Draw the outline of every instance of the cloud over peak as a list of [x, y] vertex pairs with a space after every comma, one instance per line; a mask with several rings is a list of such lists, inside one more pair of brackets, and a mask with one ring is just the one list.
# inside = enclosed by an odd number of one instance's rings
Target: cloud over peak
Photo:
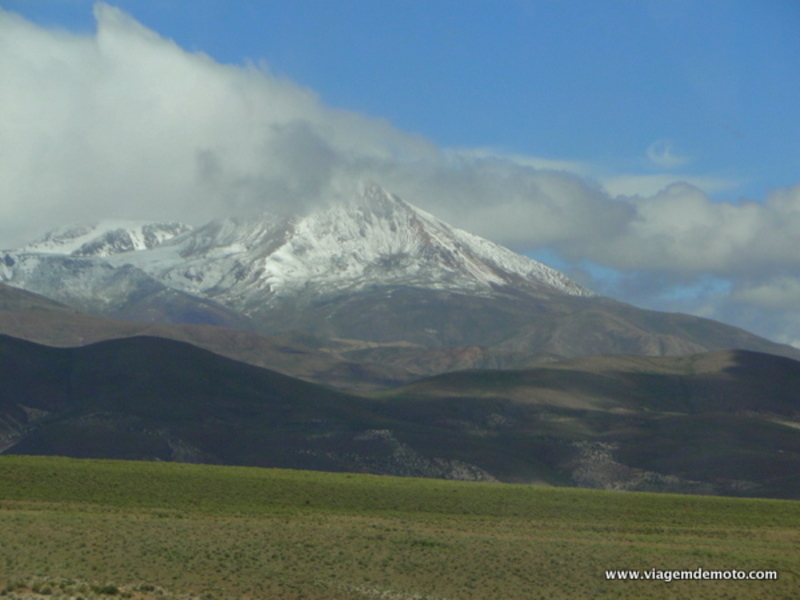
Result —
[[425, 155], [427, 144], [418, 137], [399, 133], [382, 121], [324, 107], [314, 93], [251, 65], [243, 67], [220, 65], [201, 53], [189, 53], [144, 27], [118, 9], [101, 3], [95, 9], [97, 32], [90, 36], [43, 30], [5, 12], [0, 13], [0, 71], [6, 84], [0, 94], [0, 109], [3, 137], [0, 147], [0, 183], [4, 192], [0, 233], [4, 240], [65, 221], [97, 216], [203, 219], [246, 205], [301, 202], [322, 194], [338, 166], [352, 161], [391, 160], [398, 154]]
[[[522, 251], [548, 247], [570, 263], [600, 265], [647, 283], [658, 279], [688, 284], [706, 277], [726, 278], [732, 295], [715, 309], [720, 316], [736, 303], [797, 316], [790, 306], [800, 268], [800, 185], [772, 192], [764, 201], [723, 202], [710, 200], [708, 192], [722, 190], [731, 182], [702, 175], [683, 177], [679, 170], [690, 162], [669, 139], [656, 140], [646, 151], [650, 172], [597, 174], [590, 164], [534, 158], [480, 149], [441, 149], [421, 135], [400, 131], [385, 120], [326, 106], [313, 91], [271, 73], [267, 65], [222, 65], [202, 53], [191, 53], [143, 26], [118, 9], [102, 3], [95, 6], [97, 31], [87, 35], [44, 29], [0, 8], [0, 219], [0, 247], [14, 247], [57, 225], [103, 218], [166, 219], [199, 223], [221, 214], [257, 209], [301, 210], [336, 195], [361, 178], [374, 181], [451, 223]], [[628, 300], [646, 299], [642, 291]]]

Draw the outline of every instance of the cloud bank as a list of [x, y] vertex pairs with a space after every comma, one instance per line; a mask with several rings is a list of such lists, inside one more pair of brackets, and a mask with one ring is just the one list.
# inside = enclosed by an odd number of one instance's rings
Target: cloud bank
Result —
[[[370, 179], [451, 223], [523, 252], [547, 248], [558, 254], [587, 285], [641, 305], [684, 310], [728, 320], [783, 341], [800, 343], [800, 247], [800, 185], [774, 191], [761, 201], [713, 202], [707, 192], [723, 189], [725, 182], [708, 177], [665, 175], [664, 170], [677, 171], [689, 162], [667, 139], [652, 144], [644, 157], [659, 171], [652, 174], [625, 174], [592, 179], [574, 163], [535, 159], [479, 150], [442, 149], [421, 136], [395, 129], [387, 121], [325, 106], [313, 91], [271, 74], [267, 65], [223, 66], [202, 53], [190, 53], [144, 27], [115, 7], [96, 5], [97, 32], [88, 36], [43, 29], [0, 9], [0, 233], [0, 248], [24, 243], [56, 225], [104, 218], [175, 219], [197, 224], [222, 214], [253, 210], [304, 210], [315, 203], [350, 191], [358, 180]], [[596, 267], [615, 273], [615, 290]], [[708, 279], [724, 283], [705, 290], [701, 284]]]

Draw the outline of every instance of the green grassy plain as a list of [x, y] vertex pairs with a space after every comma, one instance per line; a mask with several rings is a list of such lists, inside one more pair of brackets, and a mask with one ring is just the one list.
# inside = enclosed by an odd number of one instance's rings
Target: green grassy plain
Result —
[[[617, 492], [235, 467], [13, 456], [0, 456], [0, 594], [10, 598], [126, 598], [283, 599], [331, 600], [375, 598], [395, 600], [430, 599], [660, 598], [795, 599], [800, 588], [800, 502]], [[777, 570], [778, 581], [606, 581], [605, 570], [637, 569], [692, 570], [700, 567], [712, 570]]]

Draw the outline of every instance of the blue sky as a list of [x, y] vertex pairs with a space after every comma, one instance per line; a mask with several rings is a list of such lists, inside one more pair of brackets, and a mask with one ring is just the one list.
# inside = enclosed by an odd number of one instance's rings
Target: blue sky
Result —
[[[152, 151], [170, 146], [160, 165], [202, 152], [227, 175], [216, 194], [238, 200], [247, 184], [266, 197], [317, 192], [328, 174], [369, 164], [370, 174], [405, 198], [458, 225], [544, 260], [604, 293], [645, 307], [690, 312], [728, 321], [780, 340], [800, 344], [800, 231], [800, 4], [792, 0], [726, 1], [325, 0], [237, 1], [120, 0], [110, 2], [144, 27], [133, 26], [111, 9], [93, 14], [94, 2], [81, 0], [0, 0], [20, 46], [0, 44], [0, 67], [23, 82], [0, 93], [16, 114], [50, 113], [56, 104], [65, 118], [44, 131], [6, 127], [35, 153], [56, 136], [64, 145], [56, 165], [51, 152], [26, 164], [34, 173], [45, 164], [49, 187], [18, 184], [24, 170], [19, 164], [3, 191], [30, 195], [30, 201], [5, 208], [6, 238], [45, 224], [23, 212], [48, 190], [66, 190], [61, 206], [85, 205], [86, 212], [132, 208], [100, 200], [135, 186], [119, 167], [103, 163], [109, 144], [93, 128], [104, 118], [97, 99], [119, 94], [132, 104], [109, 121], [118, 136], [134, 135], [127, 147], [141, 147], [134, 160], [151, 152], [133, 124], [142, 105], [125, 86], [184, 81], [176, 73], [204, 73], [209, 87], [186, 83], [195, 100], [178, 111], [194, 114], [204, 136], [180, 138], [182, 129]], [[95, 186], [58, 179], [71, 177], [76, 142], [89, 155], [96, 152], [104, 174]], [[158, 174], [154, 165], [141, 163], [151, 196], [190, 194], [172, 174]], [[268, 173], [232, 147], [277, 149]], [[44, 68], [45, 48], [72, 47], [64, 71]], [[77, 40], [99, 39], [97, 18], [107, 38], [128, 42], [102, 47], [93, 59]], [[203, 104], [203, 97], [232, 97], [230, 116]], [[52, 78], [52, 91], [29, 87], [32, 72], [40, 85]], [[269, 132], [256, 141], [254, 131], [269, 121]], [[74, 40], [60, 39], [53, 28], [72, 31]], [[15, 14], [36, 25], [32, 30], [9, 17]], [[210, 56], [212, 64], [198, 63], [197, 52]], [[268, 116], [252, 103], [273, 107]], [[56, 206], [45, 213], [64, 219]], [[163, 129], [177, 126], [174, 113]], [[156, 41], [174, 40], [176, 49]]]

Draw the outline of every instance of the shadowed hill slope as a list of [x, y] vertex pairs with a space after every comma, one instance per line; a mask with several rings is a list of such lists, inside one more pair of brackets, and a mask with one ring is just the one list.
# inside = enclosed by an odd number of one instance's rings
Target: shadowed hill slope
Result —
[[800, 498], [800, 401], [797, 396], [800, 362], [751, 352], [728, 352], [677, 358], [597, 357], [569, 361], [527, 371], [472, 371], [439, 376], [373, 397], [351, 395], [222, 357], [182, 342], [144, 337], [113, 340], [77, 348], [50, 348], [0, 335], [0, 449], [7, 453], [214, 463], [376, 473], [471, 480], [540, 483], [600, 488]]
[[713, 411], [738, 413], [744, 411], [764, 412], [791, 418], [800, 417], [800, 362], [787, 358], [743, 350], [727, 350], [680, 357], [597, 356], [566, 360], [533, 369], [501, 372], [476, 370], [444, 374], [413, 383], [393, 391], [395, 395], [412, 395], [420, 397], [500, 397], [523, 403], [600, 410], [654, 410], [689, 414]]
[[[691, 489], [690, 481], [697, 483], [696, 491], [721, 491], [800, 497], [800, 371], [800, 361], [746, 351], [723, 351], [684, 357], [597, 356], [565, 361], [526, 371], [470, 371], [440, 375], [394, 390], [390, 395], [396, 402], [417, 404], [432, 419], [450, 410], [449, 425], [470, 428], [482, 419], [482, 430], [488, 435], [510, 430], [534, 432], [537, 439], [559, 439], [547, 447], [550, 463], [570, 472], [572, 481], [586, 486], [637, 489], [641, 486], [677, 484], [659, 476], [666, 474], [679, 479], [684, 489]], [[494, 406], [494, 411], [467, 419], [458, 417], [460, 407]]]

